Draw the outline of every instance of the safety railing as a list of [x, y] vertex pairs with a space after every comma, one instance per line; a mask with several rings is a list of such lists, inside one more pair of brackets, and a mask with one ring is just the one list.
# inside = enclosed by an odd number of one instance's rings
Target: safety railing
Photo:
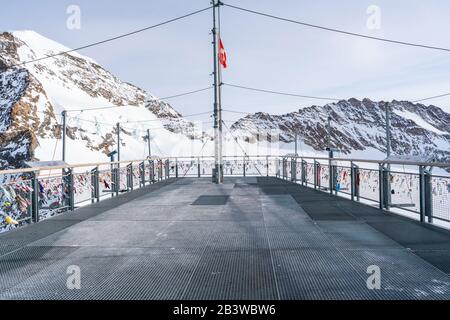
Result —
[[101, 201], [106, 198], [115, 197], [122, 193], [128, 192], [165, 179], [170, 177], [169, 159], [160, 159], [154, 158], [135, 161], [112, 162], [51, 167], [30, 168], [0, 171], [0, 233], [44, 220], [65, 212], [73, 211], [81, 206]]
[[438, 221], [443, 222], [446, 226], [450, 226], [450, 176], [432, 174], [433, 168], [450, 169], [450, 163], [399, 161], [383, 161], [359, 159], [304, 157], [286, 156], [279, 160], [281, 168], [280, 177], [321, 191], [340, 196], [371, 205], [375, 205], [381, 209], [409, 216], [424, 222], [434, 223]]
[[[450, 175], [432, 173], [433, 168], [450, 169], [450, 163], [425, 163], [405, 161], [382, 161], [358, 159], [333, 159], [316, 157], [270, 156], [225, 156], [223, 162], [223, 171], [225, 176], [272, 176], [287, 180], [328, 193], [371, 205], [396, 213], [406, 214], [425, 222], [433, 223], [438, 221], [450, 224]], [[215, 165], [214, 156], [198, 157], [156, 158], [133, 161], [112, 162], [65, 166], [22, 169], [0, 171], [0, 232], [11, 230], [27, 224], [41, 221], [64, 212], [72, 211], [81, 206], [96, 202], [170, 178], [197, 177], [212, 177], [212, 172]]]

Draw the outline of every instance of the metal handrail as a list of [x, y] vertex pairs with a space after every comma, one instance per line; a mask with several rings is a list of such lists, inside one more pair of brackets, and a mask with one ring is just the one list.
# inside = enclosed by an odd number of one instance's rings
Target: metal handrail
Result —
[[87, 163], [77, 164], [71, 165], [71, 164], [56, 166], [37, 167], [29, 168], [16, 169], [0, 170], [0, 175], [12, 174], [29, 173], [41, 171], [49, 171], [67, 169], [82, 168], [109, 165], [126, 164], [140, 162], [150, 160], [163, 159], [167, 158], [151, 157], [153, 158], [149, 158], [137, 160], [129, 160], [119, 161], [101, 162]]
[[[135, 163], [149, 160], [170, 159], [183, 159], [214, 158], [214, 156], [173, 156], [169, 157], [154, 157], [142, 159], [107, 162], [100, 162], [76, 164], [71, 164], [56, 166], [26, 168], [16, 169], [0, 170], [0, 175], [12, 174], [29, 173], [41, 171], [50, 171], [54, 170], [82, 168], [107, 165], [111, 165]], [[311, 160], [336, 161], [341, 161], [376, 164], [392, 164], [414, 166], [424, 166], [446, 168], [450, 168], [450, 163], [442, 162], [423, 162], [404, 160], [373, 160], [357, 158], [334, 158], [324, 157], [302, 156], [286, 155], [288, 156], [276, 155], [247, 155], [246, 158], [265, 158], [269, 157], [276, 158], [305, 159]], [[223, 156], [224, 159], [231, 158], [236, 158], [236, 156]]]

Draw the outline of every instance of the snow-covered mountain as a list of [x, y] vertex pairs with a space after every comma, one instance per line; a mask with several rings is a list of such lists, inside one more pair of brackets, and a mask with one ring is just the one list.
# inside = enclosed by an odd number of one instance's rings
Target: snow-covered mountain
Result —
[[[150, 129], [155, 153], [168, 154], [175, 149], [178, 154], [188, 154], [194, 149], [200, 149], [202, 145], [202, 129], [185, 119], [167, 103], [160, 100], [136, 86], [122, 81], [91, 59], [75, 52], [65, 53], [50, 59], [38, 60], [40, 58], [71, 50], [32, 31], [10, 32], [0, 33], [0, 167], [18, 167], [30, 159], [49, 160], [59, 160], [61, 156], [61, 114], [64, 110], [68, 111], [68, 127], [67, 162], [72, 163], [107, 160], [106, 154], [114, 149], [117, 130], [114, 123], [121, 122], [122, 159], [138, 159], [146, 155], [145, 132]], [[121, 106], [118, 108], [103, 108], [110, 106]], [[24, 63], [36, 59], [36, 62]]]
[[360, 101], [356, 99], [349, 99], [321, 106], [313, 106], [304, 108], [292, 113], [281, 115], [272, 115], [265, 113], [258, 113], [246, 116], [233, 124], [232, 129], [236, 135], [244, 137], [249, 141], [255, 141], [256, 135], [265, 136], [265, 132], [276, 131], [281, 132], [279, 138], [281, 142], [289, 143], [294, 142], [296, 132], [300, 141], [314, 150], [323, 152], [327, 146], [327, 119], [331, 116], [331, 146], [340, 149], [343, 154], [360, 154], [365, 150], [379, 150], [381, 155], [386, 151], [385, 112], [387, 106], [391, 108], [391, 141], [393, 154], [400, 155], [416, 155], [429, 160], [437, 160], [450, 161], [450, 115], [434, 105], [428, 106], [405, 101], [377, 102], [366, 99]]
[[[122, 160], [142, 158], [148, 154], [146, 138], [147, 128], [151, 131], [152, 153], [158, 155], [214, 155], [211, 132], [187, 120], [167, 103], [131, 84], [122, 81], [93, 60], [75, 52], [65, 53], [49, 59], [38, 60], [43, 57], [71, 50], [30, 30], [0, 34], [0, 168], [20, 167], [23, 162], [34, 159], [43, 161], [61, 159], [61, 112], [68, 111], [67, 163], [77, 163], [108, 160], [106, 154], [116, 148], [116, 123], [121, 122], [121, 156]], [[343, 154], [352, 155], [376, 151], [381, 158], [385, 150], [385, 114], [386, 103], [351, 99], [320, 106], [310, 106], [285, 115], [272, 115], [265, 113], [257, 113], [241, 119], [231, 127], [231, 134], [225, 129], [224, 154], [233, 155], [254, 154], [281, 154], [289, 152], [296, 132], [302, 142], [302, 146], [313, 153], [323, 152], [327, 145], [327, 120], [330, 115], [332, 125], [331, 136], [332, 146], [342, 150]], [[402, 101], [394, 101], [387, 103], [392, 110], [392, 148], [395, 155], [424, 155], [429, 159], [450, 161], [450, 115], [436, 107]], [[268, 131], [270, 136], [275, 132], [281, 134], [270, 143], [263, 139]], [[279, 150], [278, 139], [288, 147]], [[37, 59], [31, 63], [22, 63]]]

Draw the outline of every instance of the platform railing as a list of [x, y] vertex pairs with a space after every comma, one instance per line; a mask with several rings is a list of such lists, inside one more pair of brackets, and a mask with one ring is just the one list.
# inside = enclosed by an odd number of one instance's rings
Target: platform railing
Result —
[[[402, 161], [387, 161], [360, 159], [258, 155], [259, 156], [224, 156], [223, 166], [224, 176], [269, 176], [283, 179], [338, 196], [378, 207], [396, 213], [409, 213], [423, 222], [432, 223], [438, 221], [450, 223], [450, 175], [432, 173], [433, 168], [450, 168], [450, 163], [437, 163]], [[35, 223], [65, 212], [72, 211], [84, 205], [98, 202], [170, 178], [197, 177], [211, 177], [215, 162], [212, 156], [152, 158], [129, 161], [96, 163], [10, 170], [0, 171], [0, 232], [7, 231], [31, 223]]]
[[170, 174], [168, 164], [170, 159], [151, 158], [140, 160], [83, 164], [17, 169], [0, 171], [0, 233], [14, 229], [28, 224], [35, 223], [63, 213], [73, 211], [81, 206], [102, 201], [106, 198], [110, 198], [169, 178]]
[[[434, 168], [450, 169], [450, 163], [403, 161], [391, 160], [385, 161], [377, 160], [337, 158], [303, 157], [286, 156], [282, 158], [283, 171], [282, 178], [297, 183], [325, 192], [350, 199], [356, 201], [374, 205], [381, 209], [395, 213], [411, 215], [422, 222], [432, 223], [436, 220], [446, 223], [450, 223], [450, 175], [437, 175], [432, 173]], [[290, 170], [284, 169], [287, 162], [291, 163]]]

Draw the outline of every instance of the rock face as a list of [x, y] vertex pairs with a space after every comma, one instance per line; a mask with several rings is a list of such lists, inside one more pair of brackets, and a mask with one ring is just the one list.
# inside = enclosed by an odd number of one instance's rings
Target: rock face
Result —
[[[0, 34], [0, 168], [21, 167], [24, 161], [36, 159], [35, 150], [44, 144], [61, 138], [61, 112], [78, 110], [73, 119], [68, 120], [68, 137], [81, 143], [89, 151], [107, 154], [115, 144], [116, 128], [112, 126], [95, 130], [100, 124], [100, 120], [117, 117], [121, 119], [126, 118], [119, 111], [112, 109], [86, 114], [83, 121], [77, 118], [82, 110], [107, 106], [119, 106], [136, 107], [135, 117], [139, 119], [148, 119], [161, 120], [160, 126], [164, 126], [169, 131], [183, 133], [190, 130], [193, 124], [187, 121], [167, 103], [163, 102], [139, 88], [122, 81], [91, 59], [72, 52], [63, 54], [69, 49], [32, 31], [21, 31], [11, 33], [7, 32]], [[136, 134], [136, 127], [129, 125], [122, 132], [126, 138], [132, 138], [133, 131], [137, 139], [141, 139], [140, 133]], [[44, 154], [42, 160], [52, 160], [52, 154]], [[54, 54], [58, 55], [50, 59], [39, 60], [39, 58]], [[36, 58], [36, 62], [28, 63]]]
[[360, 101], [355, 99], [341, 101], [323, 106], [312, 106], [284, 115], [272, 115], [265, 113], [258, 113], [247, 116], [234, 123], [231, 130], [242, 136], [246, 136], [249, 140], [257, 134], [263, 135], [271, 130], [280, 131], [280, 142], [294, 142], [296, 132], [303, 142], [318, 151], [323, 151], [327, 148], [328, 117], [331, 117], [331, 146], [339, 149], [347, 155], [354, 151], [372, 148], [386, 152], [385, 114], [386, 106], [391, 109], [391, 141], [393, 153], [399, 155], [416, 155], [425, 156], [431, 160], [437, 160], [450, 161], [450, 114], [435, 106], [427, 106], [406, 101], [376, 102], [366, 99]]

